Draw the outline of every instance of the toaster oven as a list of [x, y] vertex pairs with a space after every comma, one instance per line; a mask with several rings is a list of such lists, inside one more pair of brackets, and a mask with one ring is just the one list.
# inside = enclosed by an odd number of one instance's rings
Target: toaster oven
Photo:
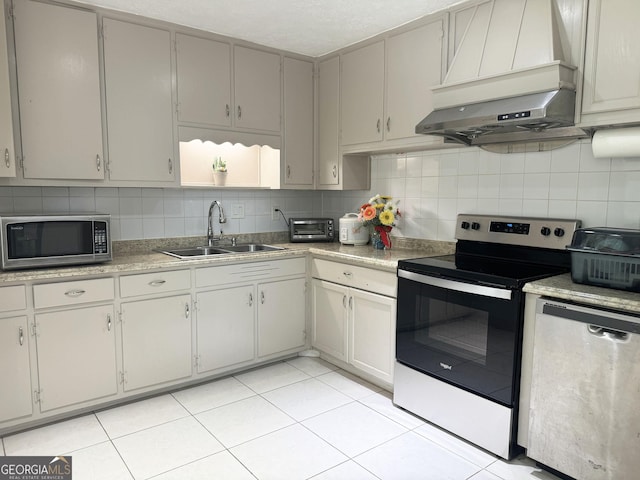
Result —
[[332, 242], [334, 239], [334, 222], [332, 218], [291, 218], [289, 221], [290, 242], [294, 243], [299, 242]]

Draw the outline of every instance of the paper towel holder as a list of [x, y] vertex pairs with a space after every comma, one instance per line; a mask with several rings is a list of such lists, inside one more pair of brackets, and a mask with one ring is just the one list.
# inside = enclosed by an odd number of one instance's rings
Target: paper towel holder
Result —
[[640, 157], [640, 126], [630, 126], [632, 127], [614, 128], [597, 130], [592, 137], [592, 150], [594, 158]]

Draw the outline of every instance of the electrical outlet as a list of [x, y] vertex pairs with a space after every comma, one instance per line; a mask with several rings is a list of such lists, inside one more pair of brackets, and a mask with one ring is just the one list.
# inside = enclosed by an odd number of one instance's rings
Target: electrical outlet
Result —
[[245, 207], [243, 203], [238, 203], [236, 204], [232, 204], [231, 207], [231, 218], [234, 219], [241, 219], [245, 217]]
[[272, 204], [271, 212], [272, 214], [272, 220], [277, 220], [281, 218], [281, 215], [279, 211], [277, 211], [281, 209], [280, 205], [276, 204]]

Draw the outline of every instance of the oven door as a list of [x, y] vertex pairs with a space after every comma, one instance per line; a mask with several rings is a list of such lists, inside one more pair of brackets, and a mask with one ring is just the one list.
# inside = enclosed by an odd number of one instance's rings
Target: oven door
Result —
[[523, 305], [521, 291], [492, 286], [475, 284], [398, 270], [398, 283], [396, 351], [397, 361], [409, 367], [509, 407], [515, 405], [519, 378]]

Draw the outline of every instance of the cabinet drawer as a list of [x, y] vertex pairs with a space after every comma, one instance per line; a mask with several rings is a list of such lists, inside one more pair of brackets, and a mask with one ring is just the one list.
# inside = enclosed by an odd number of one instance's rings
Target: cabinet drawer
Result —
[[397, 279], [394, 273], [330, 261], [318, 259], [312, 259], [312, 277], [368, 291], [395, 298], [397, 289]]
[[5, 312], [17, 310], [21, 310], [26, 308], [26, 289], [24, 285], [18, 285], [14, 286], [0, 287], [0, 312]]
[[294, 275], [304, 275], [306, 271], [306, 261], [304, 257], [291, 259], [248, 263], [244, 264], [237, 264], [203, 268], [196, 270], [196, 286], [199, 287], [211, 286], [248, 281], [260, 280], [264, 278], [269, 278]]
[[181, 270], [179, 271], [165, 271], [153, 273], [124, 276], [120, 278], [120, 293], [121, 297], [128, 297], [183, 290], [189, 289], [191, 286], [190, 270]]
[[43, 308], [61, 306], [73, 305], [92, 302], [105, 301], [109, 301], [114, 299], [114, 284], [112, 278], [96, 279], [36, 285], [33, 287], [35, 308]]

